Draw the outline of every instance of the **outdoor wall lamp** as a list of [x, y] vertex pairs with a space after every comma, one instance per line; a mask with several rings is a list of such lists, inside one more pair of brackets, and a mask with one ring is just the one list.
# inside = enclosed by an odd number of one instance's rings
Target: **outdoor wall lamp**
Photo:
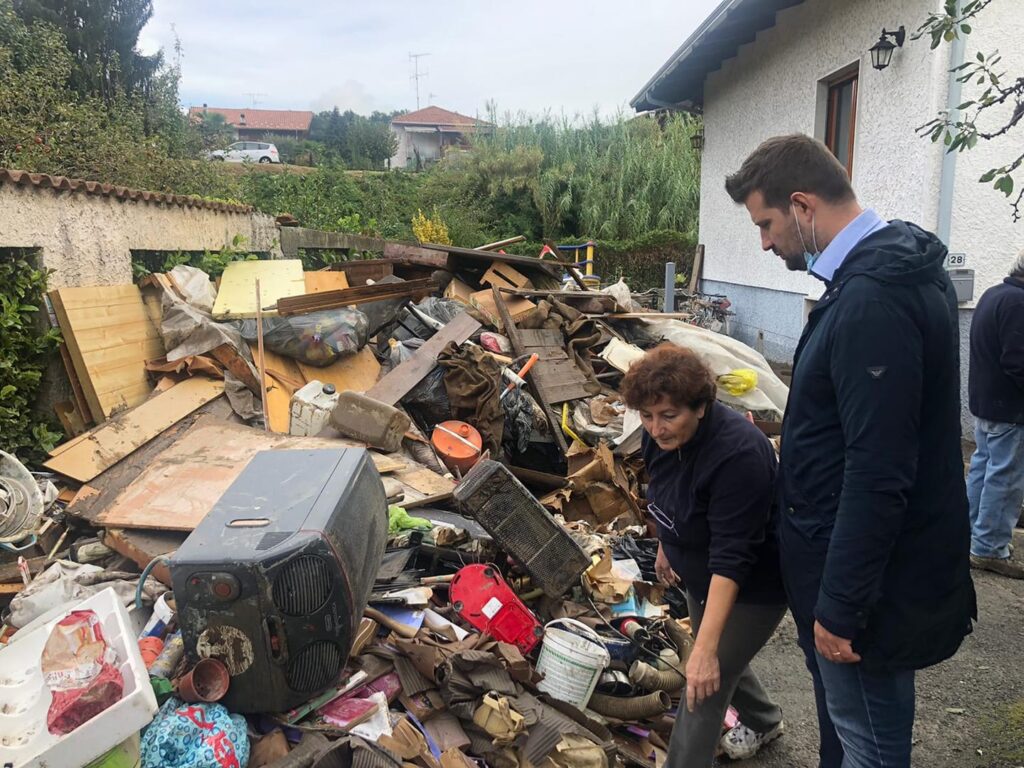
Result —
[[690, 137], [691, 147], [698, 152], [703, 150], [705, 141], [704, 131], [702, 127], [701, 127]]
[[[905, 28], [902, 24], [897, 31], [890, 32], [883, 29], [879, 39], [869, 50], [873, 68], [881, 71], [888, 67], [891, 61], [895, 47], [902, 47], [905, 40]], [[888, 40], [891, 36], [892, 41]]]

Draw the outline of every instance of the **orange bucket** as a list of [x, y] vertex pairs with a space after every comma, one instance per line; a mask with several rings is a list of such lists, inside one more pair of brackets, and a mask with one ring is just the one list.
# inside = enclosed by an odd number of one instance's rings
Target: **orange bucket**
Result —
[[470, 424], [456, 420], [452, 420], [436, 425], [431, 436], [431, 442], [438, 455], [451, 472], [464, 474], [478, 462], [482, 453], [482, 439], [480, 433]]

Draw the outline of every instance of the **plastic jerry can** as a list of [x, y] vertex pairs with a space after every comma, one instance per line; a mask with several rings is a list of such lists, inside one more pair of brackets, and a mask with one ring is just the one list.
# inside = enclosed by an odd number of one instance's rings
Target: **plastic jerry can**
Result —
[[338, 396], [334, 384], [325, 384], [317, 380], [313, 380], [295, 392], [291, 400], [289, 434], [297, 436], [316, 436], [328, 423], [330, 415], [337, 402]]

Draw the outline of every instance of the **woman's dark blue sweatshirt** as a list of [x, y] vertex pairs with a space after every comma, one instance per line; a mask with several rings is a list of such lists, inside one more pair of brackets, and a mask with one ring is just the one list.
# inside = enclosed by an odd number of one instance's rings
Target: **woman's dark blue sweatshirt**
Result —
[[737, 602], [767, 604], [785, 603], [775, 533], [775, 499], [776, 457], [770, 441], [746, 418], [716, 401], [707, 411], [694, 437], [678, 450], [662, 451], [646, 432], [643, 436], [642, 451], [649, 478], [647, 497], [673, 525], [658, 524], [659, 538], [670, 563], [692, 597], [705, 601], [713, 573], [735, 580], [740, 586]]

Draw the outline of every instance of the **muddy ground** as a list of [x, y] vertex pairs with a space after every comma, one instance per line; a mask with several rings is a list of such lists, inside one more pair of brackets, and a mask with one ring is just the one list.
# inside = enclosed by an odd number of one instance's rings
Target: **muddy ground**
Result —
[[[1024, 583], [985, 572], [972, 571], [978, 596], [979, 622], [953, 659], [918, 674], [917, 682], [917, 702], [912, 765], [916, 768], [1024, 768]], [[753, 663], [762, 681], [783, 709], [788, 732], [752, 760], [737, 762], [722, 761], [722, 765], [740, 768], [817, 768], [817, 723], [810, 677], [796, 643], [796, 629], [788, 614], [775, 636]], [[1016, 557], [1024, 560], [1024, 531], [1016, 531]]]

